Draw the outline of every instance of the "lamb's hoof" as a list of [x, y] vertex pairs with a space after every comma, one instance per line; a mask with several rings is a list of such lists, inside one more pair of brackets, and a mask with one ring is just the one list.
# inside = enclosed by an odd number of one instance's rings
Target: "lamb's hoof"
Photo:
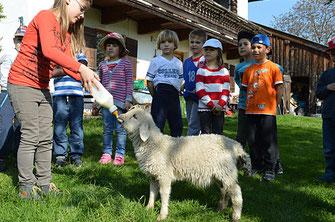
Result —
[[157, 219], [157, 221], [161, 221], [166, 219], [167, 217], [167, 215], [159, 215]]
[[220, 202], [218, 206], [218, 211], [224, 211], [228, 206], [228, 202], [224, 201], [222, 202]]
[[226, 208], [227, 207], [223, 205], [219, 205], [218, 207], [218, 211], [220, 211], [220, 212], [225, 210]]
[[239, 222], [240, 220], [240, 218], [233, 218], [232, 221], [235, 222]]
[[146, 208], [148, 210], [155, 208], [154, 207], [154, 205], [147, 205]]

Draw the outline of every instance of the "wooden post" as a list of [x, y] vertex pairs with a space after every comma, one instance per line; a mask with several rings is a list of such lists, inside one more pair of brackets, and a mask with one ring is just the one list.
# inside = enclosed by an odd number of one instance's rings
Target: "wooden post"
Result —
[[237, 0], [232, 0], [231, 3], [231, 10], [232, 12], [237, 14]]

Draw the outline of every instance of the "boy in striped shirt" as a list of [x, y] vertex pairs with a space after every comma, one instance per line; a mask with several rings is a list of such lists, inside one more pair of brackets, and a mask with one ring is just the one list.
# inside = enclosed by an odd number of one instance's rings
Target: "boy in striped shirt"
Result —
[[[83, 130], [83, 112], [84, 108], [83, 89], [81, 81], [75, 79], [68, 75], [64, 75], [63, 69], [56, 68], [53, 74], [54, 78], [53, 108], [54, 116], [53, 152], [56, 159], [56, 166], [61, 167], [65, 166], [67, 162], [67, 147], [70, 146], [70, 162], [79, 168], [82, 164], [81, 155], [83, 155], [84, 147], [83, 139], [84, 135]], [[77, 61], [87, 66], [88, 60], [84, 54], [81, 53], [76, 55]], [[70, 137], [67, 136], [67, 127], [68, 123], [70, 128]]]

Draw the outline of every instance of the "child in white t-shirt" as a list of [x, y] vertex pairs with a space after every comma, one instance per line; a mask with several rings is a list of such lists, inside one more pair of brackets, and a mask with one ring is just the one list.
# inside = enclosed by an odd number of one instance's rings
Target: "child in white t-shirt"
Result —
[[157, 42], [157, 48], [162, 50], [162, 54], [152, 59], [146, 77], [148, 88], [153, 98], [151, 112], [154, 121], [163, 133], [163, 131], [166, 119], [169, 124], [171, 136], [177, 137], [182, 135], [182, 120], [179, 96], [180, 89], [183, 78], [183, 71], [182, 62], [174, 56], [174, 50], [177, 49], [179, 41], [177, 34], [173, 31], [169, 30], [165, 30], [159, 34]]

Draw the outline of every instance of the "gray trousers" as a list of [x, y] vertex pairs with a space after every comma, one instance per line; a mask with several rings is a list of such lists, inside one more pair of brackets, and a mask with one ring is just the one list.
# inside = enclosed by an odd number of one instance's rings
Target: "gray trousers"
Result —
[[[51, 96], [49, 90], [46, 89], [42, 90], [29, 87], [10, 84], [8, 84], [8, 90], [10, 99], [16, 115], [21, 125], [21, 137], [17, 157], [18, 174], [20, 188], [22, 186], [31, 186], [35, 184], [41, 186], [49, 184], [51, 179], [51, 168], [52, 146], [52, 122], [53, 114]], [[33, 174], [34, 164], [36, 169], [36, 175]]]

